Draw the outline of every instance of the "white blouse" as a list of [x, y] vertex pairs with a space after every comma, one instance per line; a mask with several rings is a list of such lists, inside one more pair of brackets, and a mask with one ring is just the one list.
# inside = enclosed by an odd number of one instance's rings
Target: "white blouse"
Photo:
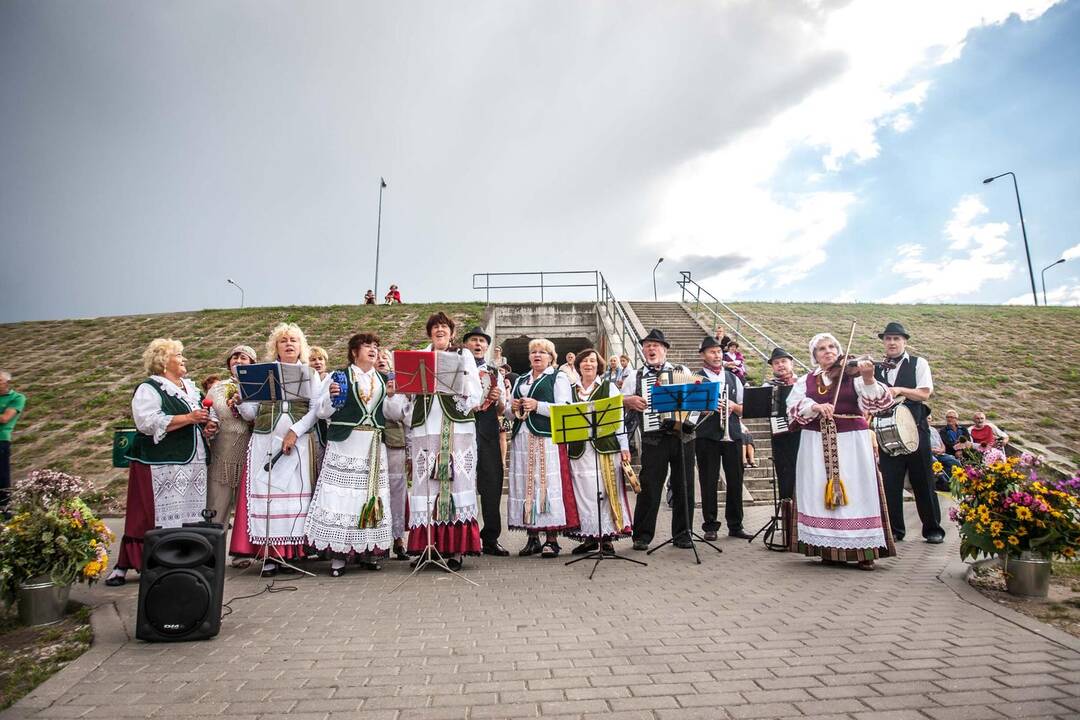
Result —
[[[164, 413], [162, 406], [162, 401], [159, 393], [145, 383], [141, 383], [136, 390], [131, 401], [132, 414], [136, 427], [140, 433], [152, 437], [155, 444], [159, 443], [166, 435], [168, 426], [175, 416]], [[192, 381], [182, 377], [180, 386], [162, 376], [154, 375], [150, 378], [157, 382], [167, 395], [182, 400], [193, 412], [201, 407], [199, 391]], [[205, 452], [202, 433], [196, 433], [196, 459], [205, 459]]]

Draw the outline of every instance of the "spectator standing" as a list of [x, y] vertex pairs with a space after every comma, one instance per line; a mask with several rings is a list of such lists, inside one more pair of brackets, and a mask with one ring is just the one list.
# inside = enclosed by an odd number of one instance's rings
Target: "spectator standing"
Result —
[[994, 447], [1004, 448], [1009, 443], [1009, 436], [994, 424], [987, 421], [985, 413], [980, 411], [973, 415], [973, 424], [969, 430], [969, 434], [976, 448], [982, 452]]
[[567, 352], [565, 356], [565, 362], [557, 369], [566, 374], [570, 381], [572, 387], [580, 384], [580, 377], [575, 367], [576, 354], [572, 352]]
[[620, 379], [616, 381], [616, 385], [621, 389], [627, 377], [635, 371], [630, 364], [630, 357], [626, 354], [622, 354], [619, 358], [621, 373]]
[[5, 371], [0, 371], [0, 513], [6, 513], [10, 484], [10, 449], [12, 434], [18, 419], [25, 407], [25, 396], [11, 389], [11, 374]]

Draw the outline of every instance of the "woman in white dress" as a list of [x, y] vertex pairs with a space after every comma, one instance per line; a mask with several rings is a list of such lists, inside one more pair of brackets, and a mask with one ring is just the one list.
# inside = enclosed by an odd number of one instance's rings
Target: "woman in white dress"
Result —
[[344, 572], [348, 555], [360, 555], [362, 567], [369, 570], [380, 570], [374, 554], [389, 549], [392, 543], [391, 518], [387, 455], [382, 439], [385, 423], [383, 412], [384, 400], [394, 392], [392, 383], [376, 369], [380, 339], [372, 333], [357, 333], [348, 342], [350, 366], [331, 377], [339, 377], [319, 399], [316, 413], [321, 420], [327, 420], [327, 443], [321, 471], [306, 519], [305, 534], [310, 544], [318, 550], [329, 550], [332, 554], [330, 577], [340, 577]]
[[[401, 421], [386, 420], [386, 426], [383, 436], [387, 454], [387, 465], [390, 488], [390, 501], [393, 542], [393, 555], [396, 560], [404, 560], [408, 558], [405, 548], [407, 479], [406, 475], [407, 453], [407, 442], [405, 424]], [[392, 357], [387, 349], [380, 349], [379, 354], [378, 370], [393, 379]]]
[[[557, 541], [558, 532], [577, 529], [579, 522], [566, 447], [554, 444], [551, 437], [550, 408], [552, 404], [565, 404], [572, 401], [571, 381], [566, 374], [555, 369], [556, 354], [553, 342], [538, 337], [529, 342], [530, 371], [518, 377], [511, 392], [511, 403], [507, 405], [506, 416], [513, 419], [511, 435], [508, 510], [507, 524], [510, 530], [527, 530], [528, 540], [518, 556], [530, 556], [538, 553], [545, 558], [557, 557], [561, 549]], [[541, 532], [546, 533], [545, 542], [541, 545], [539, 538]]]
[[[596, 550], [599, 542], [603, 552], [614, 554], [612, 540], [632, 533], [632, 517], [622, 471], [622, 463], [630, 461], [628, 442], [621, 420], [613, 429], [614, 434], [587, 441], [570, 443], [568, 449], [570, 468], [580, 524], [579, 532], [571, 534], [582, 539], [582, 543], [573, 549], [572, 554], [583, 554]], [[600, 376], [601, 358], [595, 349], [587, 348], [577, 354], [576, 369], [581, 381], [574, 388], [573, 402], [588, 402], [622, 395], [610, 375]], [[597, 488], [601, 493], [598, 507]]]
[[790, 550], [821, 558], [825, 564], [857, 563], [862, 570], [874, 570], [874, 559], [896, 555], [866, 415], [890, 407], [893, 398], [885, 385], [874, 379], [874, 364], [868, 360], [860, 360], [850, 368], [837, 339], [829, 333], [820, 333], [812, 339], [809, 346], [815, 369], [795, 382], [787, 401], [788, 419], [802, 428], [796, 467], [796, 531]]
[[[278, 561], [304, 558], [304, 530], [316, 473], [315, 469], [317, 442], [312, 431], [317, 420], [316, 407], [323, 386], [315, 372], [311, 377], [299, 393], [304, 399], [240, 403], [237, 408], [243, 418], [254, 423], [247, 461], [246, 490], [249, 540], [257, 557], [263, 552], [262, 544], [269, 544], [262, 574], [271, 577], [279, 572]], [[308, 357], [309, 348], [304, 332], [295, 324], [281, 323], [272, 330], [267, 343], [267, 357], [282, 364], [301, 365], [301, 360]]]

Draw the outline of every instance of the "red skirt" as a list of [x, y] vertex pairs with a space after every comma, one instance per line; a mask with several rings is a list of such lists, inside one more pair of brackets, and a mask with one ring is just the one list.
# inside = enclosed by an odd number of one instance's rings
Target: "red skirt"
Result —
[[133, 460], [129, 466], [129, 476], [124, 529], [119, 552], [115, 566], [116, 569], [141, 571], [142, 565], [143, 541], [145, 533], [155, 527], [156, 521], [151, 467]]
[[[248, 527], [247, 478], [246, 465], [240, 478], [231, 538], [229, 548], [230, 555], [237, 557], [257, 557], [263, 552], [263, 545], [252, 543], [249, 538]], [[287, 560], [304, 558], [306, 554], [304, 546], [300, 544], [293, 545], [276, 545], [269, 554], [271, 560], [276, 556]]]
[[[480, 555], [482, 548], [478, 521], [474, 519], [469, 521], [450, 524], [431, 524], [431, 542], [442, 555]], [[410, 528], [407, 549], [408, 554], [417, 555], [424, 551], [428, 540], [428, 531], [426, 527]]]

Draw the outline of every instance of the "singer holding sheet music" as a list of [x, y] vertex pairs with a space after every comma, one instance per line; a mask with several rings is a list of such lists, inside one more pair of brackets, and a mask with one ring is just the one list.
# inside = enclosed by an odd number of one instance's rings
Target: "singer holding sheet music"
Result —
[[[321, 384], [316, 373], [311, 373], [311, 378], [297, 392], [303, 399], [240, 403], [237, 408], [243, 418], [254, 423], [248, 455], [246, 478], [246, 502], [248, 537], [254, 554], [260, 554], [263, 544], [273, 545], [262, 571], [264, 576], [274, 576], [280, 571], [274, 557], [287, 560], [303, 558], [304, 530], [315, 477], [316, 442], [312, 431], [317, 420], [316, 405], [310, 399], [319, 397]], [[308, 342], [302, 330], [293, 323], [281, 323], [274, 328], [267, 341], [267, 358], [282, 364], [300, 365], [309, 355]], [[270, 458], [275, 458], [270, 469], [266, 467]]]
[[[461, 570], [463, 556], [481, 554], [481, 542], [477, 517], [479, 509], [477, 494], [477, 449], [474, 411], [483, 402], [481, 384], [475, 361], [469, 353], [459, 364], [462, 376], [448, 379], [459, 391], [414, 396], [396, 395], [385, 404], [387, 420], [406, 420], [412, 473], [412, 487], [409, 496], [409, 555], [418, 555], [424, 552], [428, 541], [428, 527], [430, 523], [432, 543], [452, 571]], [[426, 328], [431, 344], [425, 349], [446, 353], [450, 348], [456, 323], [442, 311], [428, 317]]]

